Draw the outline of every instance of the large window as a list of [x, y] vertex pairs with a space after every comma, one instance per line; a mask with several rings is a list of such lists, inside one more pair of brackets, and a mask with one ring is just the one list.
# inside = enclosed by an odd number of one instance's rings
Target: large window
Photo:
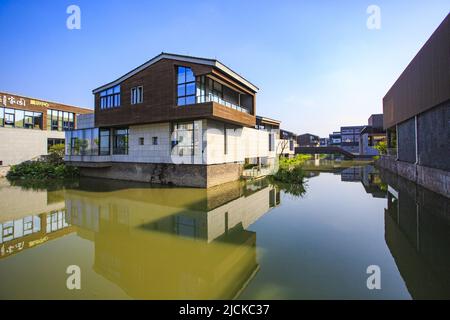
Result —
[[119, 129], [114, 129], [113, 132], [113, 154], [118, 155], [124, 155], [128, 154], [128, 129], [126, 128], [121, 128]]
[[65, 139], [48, 138], [47, 141], [47, 150], [49, 151], [52, 146], [60, 144], [65, 144]]
[[47, 130], [58, 131], [66, 131], [75, 129], [74, 118], [74, 113], [55, 110], [49, 110], [51, 109], [47, 110]]
[[88, 129], [82, 129], [78, 130], [70, 131], [66, 133], [66, 155], [99, 155], [99, 128], [90, 128]]
[[42, 129], [42, 113], [28, 111], [17, 109], [6, 108], [0, 107], [0, 126], [9, 127], [23, 128], [34, 129]]
[[138, 104], [143, 102], [143, 86], [139, 86], [131, 89], [131, 104]]
[[275, 141], [275, 137], [274, 133], [269, 133], [269, 151], [274, 151]]
[[173, 131], [172, 146], [174, 154], [178, 156], [194, 156], [194, 122], [187, 122], [185, 123], [177, 123], [173, 124]]
[[103, 109], [107, 109], [116, 107], [120, 107], [120, 102], [121, 98], [120, 91], [120, 85], [117, 85], [117, 86], [109, 88], [108, 89], [101, 92], [100, 93], [100, 108]]
[[196, 92], [196, 88], [195, 77], [191, 69], [186, 67], [179, 66], [177, 72], [177, 104], [179, 106], [187, 105], [196, 103], [196, 98], [195, 96]]
[[103, 155], [110, 155], [110, 129], [100, 129], [100, 153], [98, 154]]

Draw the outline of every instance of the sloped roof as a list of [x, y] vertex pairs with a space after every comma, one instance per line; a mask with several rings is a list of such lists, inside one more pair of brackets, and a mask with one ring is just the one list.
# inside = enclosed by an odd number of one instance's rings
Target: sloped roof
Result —
[[175, 54], [167, 53], [162, 52], [162, 53], [149, 60], [140, 66], [136, 68], [115, 80], [109, 83], [99, 87], [93, 90], [94, 94], [104, 90], [108, 88], [119, 84], [132, 76], [145, 69], [151, 65], [163, 59], [170, 59], [205, 65], [212, 66], [220, 70], [226, 74], [240, 82], [249, 88], [256, 92], [259, 88], [223, 64], [219, 61], [215, 59], [203, 58], [184, 55]]

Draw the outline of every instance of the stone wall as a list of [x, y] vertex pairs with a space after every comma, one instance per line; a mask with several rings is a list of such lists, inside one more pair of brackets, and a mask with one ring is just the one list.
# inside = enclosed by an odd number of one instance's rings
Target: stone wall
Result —
[[402, 123], [397, 126], [397, 132], [398, 154], [398, 160], [405, 161], [411, 163], [416, 163], [415, 130], [415, 118], [412, 118]]
[[419, 164], [429, 167], [450, 171], [450, 101], [447, 103], [434, 108], [418, 116], [418, 139], [419, 149], [418, 147]]
[[418, 165], [402, 161], [397, 161], [391, 156], [384, 156], [386, 155], [380, 157], [376, 164], [381, 167], [401, 176], [418, 184], [430, 190], [450, 198], [450, 172], [420, 165]]
[[[145, 182], [159, 184], [205, 188], [211, 187], [228, 182], [238, 180], [242, 172], [242, 165], [237, 163], [210, 165], [173, 164], [129, 163], [125, 162], [117, 163], [113, 162], [108, 164], [108, 166], [99, 167], [94, 164], [88, 167], [89, 163], [82, 163], [83, 167], [80, 167], [81, 176], [122, 180]], [[77, 166], [81, 163], [68, 163]]]

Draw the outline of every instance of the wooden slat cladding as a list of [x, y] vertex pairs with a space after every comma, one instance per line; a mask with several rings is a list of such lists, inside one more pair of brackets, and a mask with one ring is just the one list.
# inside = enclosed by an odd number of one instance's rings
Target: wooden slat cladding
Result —
[[[121, 84], [121, 106], [109, 109], [100, 109], [100, 97], [99, 93], [95, 94], [95, 125], [101, 127], [152, 123], [200, 118], [219, 118], [222, 120], [240, 124], [246, 126], [254, 126], [256, 121], [254, 116], [228, 108], [212, 102], [193, 105], [181, 106], [177, 106], [176, 100], [177, 98], [177, 81], [176, 66], [185, 66], [191, 68], [196, 76], [210, 74], [213, 72], [213, 67], [205, 65], [191, 63], [168, 59], [163, 59], [125, 80]], [[131, 105], [131, 88], [143, 85], [143, 103]]]
[[[0, 105], [8, 108], [19, 109], [29, 111], [40, 112], [45, 113], [49, 109], [57, 110], [75, 113], [82, 114], [92, 113], [94, 111], [89, 109], [72, 106], [67, 105], [48, 101], [40, 99], [17, 95], [8, 93], [0, 92]], [[23, 99], [26, 105], [13, 104], [9, 103], [8, 97], [12, 97], [18, 101]], [[6, 103], [2, 103], [4, 99]]]
[[383, 99], [384, 127], [387, 128], [391, 127], [450, 99], [450, 14], [449, 14], [407, 67]]

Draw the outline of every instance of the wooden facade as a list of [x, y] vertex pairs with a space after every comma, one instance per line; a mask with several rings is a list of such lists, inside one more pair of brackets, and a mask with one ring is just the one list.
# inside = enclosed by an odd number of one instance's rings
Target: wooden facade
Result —
[[[214, 119], [251, 127], [255, 127], [255, 98], [256, 92], [213, 66], [204, 64], [187, 62], [174, 59], [161, 59], [120, 82], [120, 107], [105, 109], [100, 109], [100, 91], [94, 89], [95, 99], [95, 127], [107, 127], [131, 125], [197, 119]], [[223, 83], [232, 89], [247, 94], [253, 98], [253, 107], [250, 114], [227, 107], [215, 102], [210, 102], [181, 106], [177, 106], [177, 65], [191, 68], [195, 76], [207, 75]], [[143, 102], [138, 104], [131, 104], [131, 88], [143, 85]]]
[[449, 14], [413, 59], [394, 84], [383, 99], [384, 126], [385, 130], [414, 116], [450, 100], [450, 14]]
[[[43, 100], [39, 99], [2, 92], [0, 92], [0, 106], [5, 108], [18, 109], [26, 111], [41, 112], [43, 117], [43, 130], [46, 130], [47, 116], [47, 110], [53, 110], [69, 112], [77, 114], [88, 114], [94, 111], [90, 109], [77, 107]], [[74, 117], [75, 127], [76, 125], [76, 117]]]

